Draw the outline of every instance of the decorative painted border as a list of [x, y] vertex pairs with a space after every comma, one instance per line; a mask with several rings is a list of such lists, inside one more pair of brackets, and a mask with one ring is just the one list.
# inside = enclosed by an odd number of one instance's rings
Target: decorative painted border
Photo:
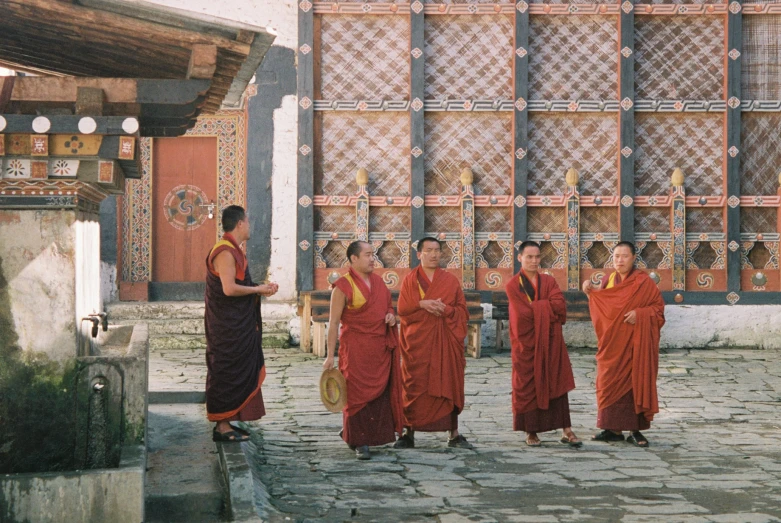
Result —
[[[317, 112], [346, 111], [381, 112], [406, 112], [417, 103], [406, 100], [317, 100], [311, 101], [307, 97], [302, 106], [307, 111], [310, 107]], [[615, 100], [524, 100], [525, 108], [528, 112], [612, 113], [621, 111], [621, 104]], [[729, 102], [722, 100], [660, 100], [638, 99], [633, 102], [634, 112], [713, 113], [725, 112]], [[509, 112], [516, 109], [514, 100], [452, 99], [445, 100], [429, 99], [422, 102], [424, 111], [429, 112]], [[781, 112], [781, 100], [736, 100], [743, 112]], [[633, 61], [633, 53], [622, 53], [621, 62]]]
[[462, 283], [464, 289], [475, 289], [475, 249], [474, 226], [474, 192], [472, 184], [462, 185], [461, 202], [461, 224], [462, 246], [461, 251]]
[[567, 290], [578, 290], [580, 287], [580, 269], [581, 241], [579, 224], [580, 220], [579, 193], [576, 185], [568, 186], [568, 191], [566, 196], [567, 208]]
[[[141, 179], [126, 181], [123, 215], [122, 252], [122, 279], [127, 282], [142, 282], [151, 281], [153, 249], [152, 234], [152, 184], [153, 147], [151, 138], [141, 138], [139, 142], [141, 169]], [[218, 174], [217, 185], [218, 209], [222, 209], [232, 204], [246, 205], [246, 114], [242, 111], [221, 111], [213, 115], [203, 116], [198, 118], [194, 127], [187, 132], [185, 136], [216, 137], [218, 150]], [[217, 212], [217, 238], [220, 234], [220, 212]]]
[[686, 272], [686, 224], [685, 219], [686, 215], [685, 194], [685, 190], [683, 186], [674, 186], [671, 191], [672, 203], [671, 207], [672, 237], [673, 251], [672, 255], [673, 281], [673, 290], [685, 290]]

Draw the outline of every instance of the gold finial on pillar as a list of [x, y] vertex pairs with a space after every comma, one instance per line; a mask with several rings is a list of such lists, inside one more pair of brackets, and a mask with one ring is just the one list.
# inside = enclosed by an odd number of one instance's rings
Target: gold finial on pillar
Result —
[[473, 182], [473, 178], [474, 178], [472, 170], [469, 168], [463, 168], [460, 174], [460, 180], [462, 185], [471, 185]]
[[579, 181], [579, 176], [578, 172], [574, 168], [570, 168], [566, 173], [565, 177], [567, 185], [573, 187], [578, 185]]
[[676, 187], [680, 187], [684, 185], [684, 174], [680, 168], [675, 168], [672, 175], [671, 180], [672, 185]]
[[368, 185], [369, 178], [368, 171], [364, 168], [359, 168], [356, 174], [356, 183], [360, 186], [364, 186]]

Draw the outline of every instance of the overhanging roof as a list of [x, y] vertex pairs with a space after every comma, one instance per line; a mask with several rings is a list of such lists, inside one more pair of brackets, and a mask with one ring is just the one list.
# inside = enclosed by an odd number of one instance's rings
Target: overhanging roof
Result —
[[[207, 79], [211, 81], [198, 109], [213, 113], [223, 105], [237, 106], [245, 89], [275, 37], [271, 30], [191, 13], [137, 1], [103, 0], [0, 0], [0, 66], [43, 75], [114, 78], [173, 79]], [[215, 58], [210, 60], [210, 50]]]

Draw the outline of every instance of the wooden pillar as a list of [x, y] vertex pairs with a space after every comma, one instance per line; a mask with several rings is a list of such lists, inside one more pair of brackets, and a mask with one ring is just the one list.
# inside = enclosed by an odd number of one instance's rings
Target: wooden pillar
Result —
[[[726, 106], [724, 156], [724, 185], [727, 202], [725, 215], [727, 236], [727, 290], [734, 294], [740, 290], [741, 269], [740, 234], [740, 173], [741, 95], [742, 17], [742, 7], [739, 1], [733, 1], [729, 4], [726, 25], [725, 75], [726, 81], [725, 90]], [[731, 304], [739, 299], [737, 294], [731, 295]]]
[[462, 266], [462, 284], [464, 289], [475, 289], [475, 250], [474, 227], [474, 203], [473, 174], [471, 169], [466, 168], [461, 171], [460, 180], [462, 185], [461, 198], [461, 228], [462, 244], [461, 248]]
[[685, 201], [684, 175], [680, 168], [676, 168], [672, 174], [671, 203], [672, 257], [672, 279], [674, 291], [685, 291], [686, 256]]
[[358, 191], [356, 203], [355, 239], [360, 241], [369, 242], [369, 205], [368, 182], [368, 173], [365, 168], [361, 168], [357, 171], [356, 178], [356, 182], [358, 186]]
[[618, 61], [619, 91], [619, 171], [620, 205], [619, 222], [620, 240], [634, 242], [634, 207], [633, 203], [635, 194], [634, 177], [634, 165], [635, 149], [634, 136], [635, 132], [634, 107], [635, 86], [634, 75], [634, 7], [632, 1], [626, 0], [621, 6], [618, 27], [620, 44]]
[[580, 257], [580, 249], [579, 210], [580, 205], [578, 187], [579, 177], [577, 172], [574, 168], [570, 168], [566, 174], [567, 191], [566, 196], [567, 226], [567, 290], [573, 291], [580, 289], [580, 275], [579, 271]]
[[[528, 93], [529, 7], [526, 1], [520, 0], [516, 5], [515, 17], [514, 54], [514, 95], [515, 99], [513, 127], [514, 131], [513, 197], [513, 242], [516, 247], [527, 238], [527, 207], [526, 203], [528, 174]], [[520, 271], [520, 262], [514, 256], [514, 272]]]
[[[424, 124], [424, 56], [425, 42], [423, 5], [420, 0], [415, 0], [410, 7], [410, 70], [411, 90], [410, 119], [411, 139], [410, 148], [411, 170], [411, 230], [412, 242], [415, 242], [424, 236], [425, 195], [424, 172], [425, 131]], [[410, 248], [410, 268], [418, 266], [418, 259]]]

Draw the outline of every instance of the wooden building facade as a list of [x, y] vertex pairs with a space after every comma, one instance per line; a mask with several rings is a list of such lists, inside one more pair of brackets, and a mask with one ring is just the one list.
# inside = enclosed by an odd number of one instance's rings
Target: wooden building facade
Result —
[[414, 241], [427, 234], [442, 239], [447, 269], [460, 277], [466, 290], [499, 291], [518, 268], [516, 247], [527, 238], [542, 243], [543, 267], [565, 290], [577, 291], [584, 280], [599, 281], [611, 265], [611, 250], [619, 240], [634, 241], [639, 249], [638, 264], [655, 278], [669, 303], [777, 303], [781, 296], [779, 264], [779, 227], [781, 223], [781, 3], [702, 2], [604, 3], [414, 1], [409, 3], [299, 1], [298, 96], [299, 100], [297, 282], [299, 292], [327, 288], [329, 277], [345, 268], [345, 246], [357, 237], [372, 242], [385, 284], [394, 289], [415, 264]]

